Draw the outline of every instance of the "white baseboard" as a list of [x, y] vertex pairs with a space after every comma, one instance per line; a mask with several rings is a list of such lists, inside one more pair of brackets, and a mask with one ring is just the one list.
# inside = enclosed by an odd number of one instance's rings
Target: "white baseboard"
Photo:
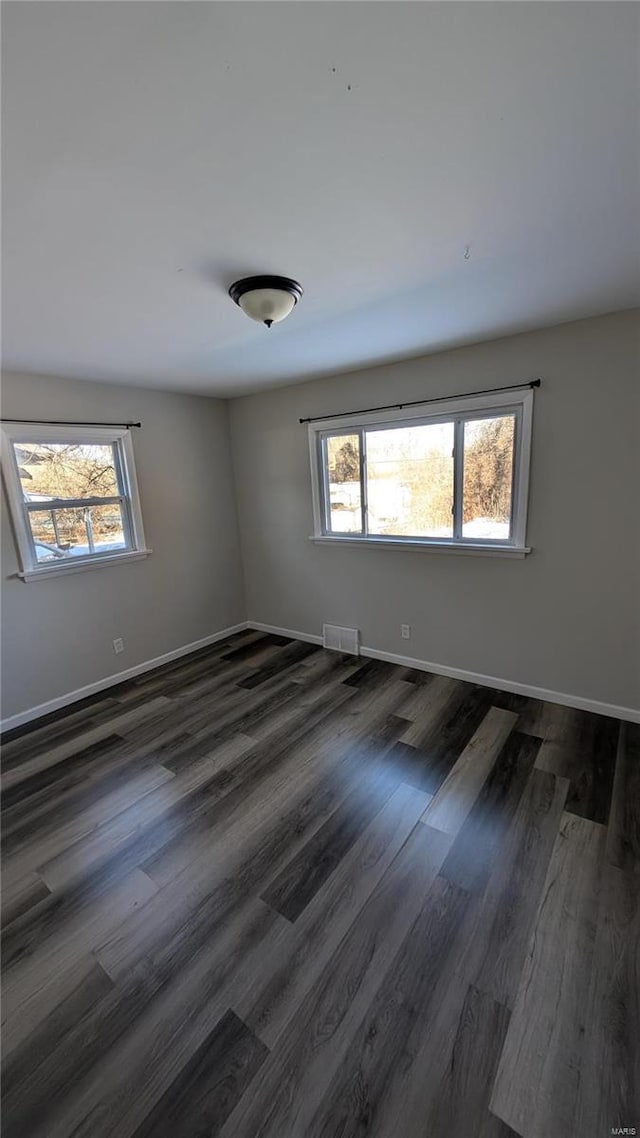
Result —
[[[360, 646], [360, 655], [477, 684], [533, 698], [631, 722], [640, 722], [640, 711], [587, 698], [558, 692], [548, 689], [495, 677], [367, 647]], [[304, 632], [295, 631], [261, 623], [249, 621], [248, 626], [258, 630], [315, 643], [322, 644], [322, 637]]]
[[[0, 732], [6, 732], [30, 722], [129, 679], [224, 639], [248, 628], [320, 645], [324, 642], [321, 636], [249, 620], [242, 622], [122, 671], [0, 721]], [[361, 646], [360, 653], [364, 656], [522, 695], [619, 719], [640, 723], [640, 711], [521, 683], [409, 657], [372, 648]]]
[[235, 625], [141, 663], [123, 671], [104, 678], [0, 721], [0, 732], [6, 732], [81, 700], [117, 684], [189, 654], [250, 627], [246, 621]]
[[323, 645], [323, 637], [318, 635], [311, 634], [304, 632], [282, 628], [254, 621], [247, 621], [247, 627], [255, 630], [315, 644]]
[[361, 655], [477, 684], [561, 705], [633, 722], [640, 722], [640, 711], [587, 698], [557, 692], [552, 690], [425, 661], [362, 646]]

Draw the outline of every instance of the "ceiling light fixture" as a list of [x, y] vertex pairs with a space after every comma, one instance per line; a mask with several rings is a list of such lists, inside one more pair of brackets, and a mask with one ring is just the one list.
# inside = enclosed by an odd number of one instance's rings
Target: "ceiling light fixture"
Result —
[[264, 323], [269, 329], [273, 323], [283, 321], [290, 313], [303, 293], [302, 285], [290, 278], [272, 275], [263, 275], [241, 279], [230, 286], [229, 294], [236, 304], [253, 320]]

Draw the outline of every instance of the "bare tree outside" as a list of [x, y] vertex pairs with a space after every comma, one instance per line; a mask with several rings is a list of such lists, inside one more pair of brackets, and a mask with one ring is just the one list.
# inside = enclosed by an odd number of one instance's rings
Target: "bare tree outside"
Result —
[[348, 533], [361, 532], [362, 525], [360, 471], [360, 440], [358, 434], [333, 435], [327, 438], [327, 457], [330, 491], [330, 508], [331, 530], [335, 533]]
[[[25, 499], [30, 502], [42, 502], [42, 510], [30, 511], [30, 522], [39, 560], [48, 559], [48, 554], [98, 552], [105, 548], [120, 548], [125, 544], [120, 503], [96, 504], [85, 507], [57, 505], [60, 501], [118, 497], [119, 488], [112, 445], [88, 444], [39, 444], [20, 443], [15, 449]], [[57, 503], [48, 508], [46, 502]]]
[[342, 441], [339, 437], [336, 441], [338, 446], [330, 449], [329, 465], [330, 482], [341, 483], [348, 481], [354, 481], [359, 479], [359, 448], [357, 435]]
[[463, 536], [509, 537], [512, 500], [513, 462], [515, 434], [515, 419], [513, 415], [505, 415], [487, 419], [465, 422], [464, 444]]

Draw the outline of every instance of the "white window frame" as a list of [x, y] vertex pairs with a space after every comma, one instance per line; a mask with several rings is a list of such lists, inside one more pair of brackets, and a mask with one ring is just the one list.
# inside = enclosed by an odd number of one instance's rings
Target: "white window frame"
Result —
[[[314, 527], [310, 540], [323, 544], [434, 551], [481, 555], [523, 557], [532, 550], [526, 544], [526, 534], [533, 413], [533, 389], [448, 399], [428, 404], [424, 411], [396, 409], [335, 417], [308, 423]], [[452, 539], [371, 535], [366, 532], [367, 505], [366, 498], [366, 462], [365, 431], [379, 428], [422, 425], [443, 422], [454, 422], [454, 525]], [[478, 540], [464, 537], [462, 531], [462, 500], [465, 421], [501, 414], [514, 414], [515, 432], [511, 523], [509, 539]], [[360, 439], [360, 472], [363, 533], [331, 533], [329, 527], [329, 504], [325, 440], [331, 434], [355, 433]]]
[[[4, 424], [0, 431], [0, 453], [4, 483], [15, 536], [20, 565], [19, 577], [26, 581], [73, 573], [146, 557], [151, 551], [146, 548], [130, 428], [70, 425], [66, 426], [26, 423]], [[21, 443], [77, 443], [115, 445], [119, 482], [121, 493], [112, 499], [120, 504], [128, 547], [116, 552], [96, 552], [66, 560], [38, 562], [28, 515], [30, 511], [24, 496], [15, 449]], [[77, 504], [86, 506], [93, 499], [84, 499]], [[39, 503], [41, 509], [47, 509], [49, 503]], [[94, 504], [101, 504], [97, 498]]]

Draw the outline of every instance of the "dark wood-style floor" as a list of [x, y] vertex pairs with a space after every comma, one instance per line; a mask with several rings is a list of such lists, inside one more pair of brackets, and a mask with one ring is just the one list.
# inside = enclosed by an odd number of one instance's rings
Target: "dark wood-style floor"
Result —
[[338, 656], [309, 645], [248, 631], [69, 710], [11, 738], [4, 747], [3, 1138], [203, 1138], [515, 1138], [606, 1138], [615, 1126], [640, 1127], [639, 1048], [640, 728], [606, 718], [377, 662]]

